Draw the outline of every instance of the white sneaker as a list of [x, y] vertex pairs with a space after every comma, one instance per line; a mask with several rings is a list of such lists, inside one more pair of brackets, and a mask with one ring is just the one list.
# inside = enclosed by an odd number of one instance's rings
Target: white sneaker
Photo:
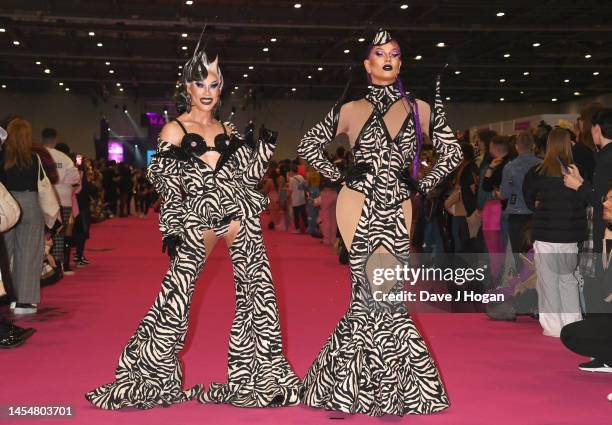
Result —
[[20, 304], [16, 306], [13, 312], [15, 315], [20, 315], [35, 314], [37, 311], [37, 307], [33, 304]]
[[10, 303], [10, 309], [13, 310], [14, 310], [16, 306], [16, 302], [14, 301]]

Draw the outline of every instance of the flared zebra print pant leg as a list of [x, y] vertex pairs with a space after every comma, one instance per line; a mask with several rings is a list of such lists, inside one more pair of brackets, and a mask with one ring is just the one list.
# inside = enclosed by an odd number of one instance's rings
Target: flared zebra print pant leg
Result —
[[282, 351], [282, 344], [275, 291], [268, 258], [262, 236], [261, 226], [259, 216], [243, 220], [237, 235], [230, 248], [230, 253], [233, 264], [236, 296], [236, 312], [231, 331], [228, 356], [228, 384], [213, 383], [207, 392], [203, 392], [198, 398], [202, 402], [227, 403], [241, 407], [285, 406], [299, 404], [300, 381], [288, 363]]
[[116, 381], [103, 385], [87, 393], [86, 398], [95, 406], [106, 409], [119, 409], [125, 407], [134, 407], [144, 409], [160, 406], [166, 406], [195, 398], [201, 390], [200, 384], [188, 390], [183, 390], [183, 375], [179, 354], [183, 347], [188, 327], [189, 311], [196, 281], [204, 265], [205, 259], [205, 250], [202, 231], [187, 228], [177, 254], [172, 260], [170, 267], [163, 280], [162, 287], [153, 305], [144, 318], [122, 352], [116, 371]]

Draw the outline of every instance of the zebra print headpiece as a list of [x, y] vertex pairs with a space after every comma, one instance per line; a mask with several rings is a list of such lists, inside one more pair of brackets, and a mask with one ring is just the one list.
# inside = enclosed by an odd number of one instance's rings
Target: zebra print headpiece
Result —
[[195, 81], [200, 81], [206, 79], [209, 71], [215, 72], [222, 82], [222, 76], [220, 68], [218, 64], [219, 60], [218, 56], [211, 62], [204, 50], [206, 46], [205, 45], [200, 48], [205, 28], [204, 28], [191, 58], [187, 61], [183, 67], [182, 76], [182, 81], [183, 85]]
[[389, 42], [393, 39], [391, 35], [386, 29], [380, 28], [379, 28], [371, 44], [374, 46], [381, 45], [385, 44]]

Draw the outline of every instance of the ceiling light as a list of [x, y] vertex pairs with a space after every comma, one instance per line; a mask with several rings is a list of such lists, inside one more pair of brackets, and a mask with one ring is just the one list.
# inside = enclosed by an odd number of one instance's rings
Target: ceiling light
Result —
[[506, 100], [502, 97], [498, 99], [502, 102]]
[[238, 90], [239, 88], [240, 87], [236, 86], [235, 85], [234, 90]]
[[269, 40], [272, 42], [276, 42], [277, 40], [277, 38], [274, 38], [274, 37]]
[[569, 79], [565, 79], [564, 82], [564, 83], [568, 83], [571, 81]]
[[460, 75], [461, 73], [461, 71], [457, 70], [455, 71], [455, 75]]
[[446, 99], [448, 101], [452, 100], [450, 99], [452, 98], [447, 96]]
[[312, 79], [312, 75], [308, 75], [307, 77], [308, 79]]
[[193, 3], [193, 0], [186, 0], [185, 3], [185, 4], [189, 6], [193, 5], [194, 1]]
[[267, 47], [265, 47], [261, 50], [264, 52], [268, 52], [269, 50], [269, 48]]
[[249, 70], [253, 70], [254, 68], [254, 66], [249, 66], [248, 68]]
[[183, 38], [187, 38], [188, 36], [188, 34], [186, 33], [182, 33], [181, 36]]
[[581, 93], [577, 91], [575, 92], [574, 93], [575, 96], [580, 96], [581, 94]]
[[19, 46], [20, 44], [20, 42], [16, 40], [14, 42], [13, 40], [13, 44], [16, 46]]
[[248, 74], [244, 73], [246, 74], [243, 74], [243, 77], [246, 78], [248, 77]]
[[496, 14], [497, 17], [501, 17], [505, 16], [505, 12], [501, 12], [501, 11]]
[[297, 90], [294, 86], [291, 90], [294, 92]]
[[65, 90], [67, 92], [71, 91], [70, 90], [70, 88], [66, 87]]
[[358, 39], [358, 42], [364, 42], [365, 40], [365, 38], [361, 37]]
[[232, 90], [230, 94], [233, 95], [236, 93], [233, 91]]
[[585, 57], [585, 59], [589, 59], [593, 56], [591, 54], [587, 54], [583, 57]]
[[506, 79], [503, 79], [503, 78], [498, 81], [501, 83], [505, 83], [506, 81]]
[[6, 32], [6, 29], [4, 28], [0, 28], [0, 33], [2, 33]]
[[531, 45], [534, 47], [540, 47], [541, 45], [541, 43], [537, 42], [536, 42]]
[[323, 69], [323, 67], [318, 67], [317, 69], [318, 71], [322, 71]]
[[120, 88], [119, 91], [122, 92], [125, 90], [122, 88]]
[[345, 49], [344, 52], [346, 54], [350, 53], [350, 50], [349, 49]]
[[40, 66], [41, 64], [41, 62], [40, 61], [36, 61], [35, 64]]
[[301, 8], [302, 5], [299, 3], [295, 3], [294, 6], [294, 8], [298, 9]]
[[178, 65], [178, 69], [182, 69], [184, 67], [182, 65]]
[[45, 75], [46, 74], [50, 74], [51, 72], [51, 70], [47, 68], [44, 70]]
[[182, 74], [181, 72], [178, 72], [178, 73], [179, 78]]
[[179, 86], [179, 84], [176, 84], [175, 87], [178, 88]]
[[8, 88], [7, 87], [6, 84], [2, 84], [1, 88], [2, 87], [4, 89]]
[[57, 83], [60, 85], [58, 86], [62, 86], [65, 84], [62, 82]]
[[408, 4], [402, 4], [400, 7], [400, 9], [405, 10], [409, 7]]
[[103, 43], [102, 42], [98, 42], [97, 45], [99, 47], [103, 47]]
[[121, 86], [121, 83], [117, 82], [119, 83], [116, 83], [116, 86], [119, 87]]
[[593, 72], [594, 77], [595, 76], [598, 76], [600, 73], [597, 71]]
[[509, 58], [511, 56], [510, 53], [506, 53], [502, 56], [504, 56], [504, 58]]
[[522, 74], [525, 76], [531, 75], [530, 74], [530, 72], [527, 71]]
[[105, 61], [105, 65], [107, 66], [110, 66], [111, 64], [111, 63], [107, 61], [106, 63]]
[[182, 50], [186, 50], [189, 48], [186, 46], [182, 46], [181, 48]]
[[95, 36], [95, 32], [91, 31], [87, 34], [92, 37]]
[[112, 69], [110, 69], [109, 72], [110, 74], [114, 74], [115, 71]]
[[436, 46], [440, 48], [446, 47], [445, 43], [443, 42], [438, 42]]
[[520, 91], [520, 94], [524, 94], [524, 91]]
[[417, 60], [421, 60], [422, 58], [422, 56], [420, 55], [418, 55], [413, 59]]
[[553, 102], [557, 102], [558, 99], [556, 98], [552, 98], [551, 101]]

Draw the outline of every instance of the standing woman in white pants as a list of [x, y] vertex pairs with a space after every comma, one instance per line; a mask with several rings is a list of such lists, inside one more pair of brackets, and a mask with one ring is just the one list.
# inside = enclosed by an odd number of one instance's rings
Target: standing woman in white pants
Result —
[[532, 230], [534, 242], [539, 310], [539, 319], [544, 331], [544, 335], [558, 337], [562, 328], [566, 325], [582, 319], [579, 300], [579, 285], [575, 274], [578, 261], [578, 243], [587, 239], [587, 226], [585, 206], [574, 191], [564, 186], [563, 179], [564, 168], [573, 162], [571, 150], [572, 146], [569, 131], [561, 128], [555, 128], [549, 135], [546, 147], [546, 155], [544, 161], [530, 170], [526, 175], [523, 186], [524, 197], [528, 208], [534, 211]]

